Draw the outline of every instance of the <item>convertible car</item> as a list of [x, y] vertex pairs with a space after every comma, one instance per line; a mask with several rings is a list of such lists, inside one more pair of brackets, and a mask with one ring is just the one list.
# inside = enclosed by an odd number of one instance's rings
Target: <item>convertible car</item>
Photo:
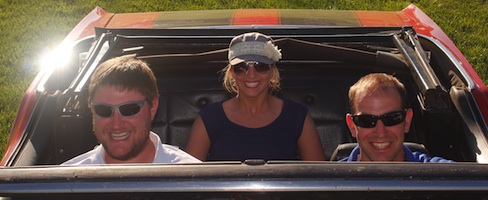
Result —
[[[473, 68], [450, 39], [427, 15], [414, 5], [410, 5], [398, 12], [282, 9], [253, 9], [128, 13], [109, 13], [98, 7], [91, 12], [73, 29], [55, 52], [54, 59], [47, 59], [44, 66], [26, 92], [13, 127], [0, 172], [0, 196], [16, 199], [114, 199], [333, 199], [488, 199], [488, 90]], [[101, 62], [116, 56], [132, 54], [149, 63], [157, 78], [160, 96], [160, 106], [152, 127], [165, 143], [185, 148], [191, 126], [200, 109], [211, 103], [225, 100], [232, 97], [222, 86], [218, 71], [227, 65], [228, 44], [233, 37], [244, 32], [260, 32], [272, 37], [284, 56], [277, 64], [282, 77], [282, 90], [276, 95], [291, 99], [308, 107], [317, 128], [327, 161], [316, 162], [271, 160], [266, 162], [261, 160], [206, 162], [194, 164], [158, 164], [75, 166], [58, 166], [63, 162], [94, 148], [97, 142], [92, 132], [92, 116], [87, 104], [87, 84], [91, 75]], [[407, 86], [408, 104], [415, 112], [412, 126], [404, 141], [417, 150], [456, 161], [452, 163], [371, 162], [339, 163], [335, 161], [348, 155], [355, 142], [346, 126], [345, 115], [349, 109], [347, 93], [349, 87], [361, 77], [372, 72], [384, 72], [398, 77]]]

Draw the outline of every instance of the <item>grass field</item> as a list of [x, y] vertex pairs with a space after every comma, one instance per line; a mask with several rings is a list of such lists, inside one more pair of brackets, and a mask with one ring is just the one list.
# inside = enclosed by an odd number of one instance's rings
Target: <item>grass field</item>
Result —
[[431, 17], [447, 34], [454, 42], [469, 61], [483, 80], [488, 86], [488, 11], [488, 2], [484, 0], [470, 0], [466, 1], [452, 0], [413, 0], [409, 1], [399, 0], [259, 0], [119, 0], [0, 0], [0, 50], [0, 92], [4, 95], [0, 95], [0, 155], [2, 155], [23, 94], [38, 71], [38, 60], [46, 50], [57, 46], [75, 25], [80, 20], [95, 7], [99, 6], [108, 12], [136, 12], [182, 10], [224, 9], [247, 8], [285, 8], [351, 10], [383, 10], [396, 11], [404, 8], [413, 3]]

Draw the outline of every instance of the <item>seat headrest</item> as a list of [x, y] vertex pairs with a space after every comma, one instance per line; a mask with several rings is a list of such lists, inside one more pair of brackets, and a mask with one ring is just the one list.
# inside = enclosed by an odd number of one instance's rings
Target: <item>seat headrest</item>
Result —
[[[346, 143], [344, 144], [339, 144], [333, 153], [330, 159], [330, 161], [337, 161], [342, 159], [350, 155], [351, 151], [359, 144], [355, 143]], [[404, 146], [405, 145], [413, 152], [420, 152], [426, 154], [430, 157], [430, 154], [423, 144], [416, 143], [410, 142], [404, 142]]]

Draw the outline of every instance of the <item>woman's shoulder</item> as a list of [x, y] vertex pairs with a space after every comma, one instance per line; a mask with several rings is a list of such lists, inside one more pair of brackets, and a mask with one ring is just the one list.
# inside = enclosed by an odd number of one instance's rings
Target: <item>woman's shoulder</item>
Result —
[[295, 109], [304, 110], [308, 111], [308, 108], [304, 105], [294, 101], [290, 99], [284, 98], [282, 98], [284, 107], [294, 108]]
[[215, 112], [219, 110], [223, 110], [222, 105], [223, 105], [223, 101], [218, 101], [220, 102], [215, 102], [207, 105], [205, 106], [199, 111], [200, 115], [207, 113], [211, 113]]

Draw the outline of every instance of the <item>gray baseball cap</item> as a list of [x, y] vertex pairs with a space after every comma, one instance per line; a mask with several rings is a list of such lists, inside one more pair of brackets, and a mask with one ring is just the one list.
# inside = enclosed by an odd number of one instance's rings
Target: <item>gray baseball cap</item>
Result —
[[272, 64], [278, 61], [281, 57], [281, 53], [279, 49], [274, 45], [272, 38], [263, 34], [256, 32], [251, 32], [249, 33], [242, 34], [233, 38], [230, 43], [229, 46], [228, 60], [231, 65], [235, 65], [245, 61], [256, 61], [261, 62], [267, 64]]

